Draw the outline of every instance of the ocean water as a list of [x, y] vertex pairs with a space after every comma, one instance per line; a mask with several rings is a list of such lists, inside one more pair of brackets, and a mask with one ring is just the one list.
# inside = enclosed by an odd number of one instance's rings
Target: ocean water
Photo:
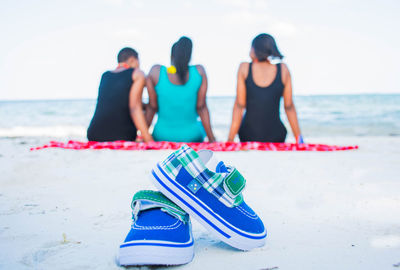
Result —
[[[294, 97], [302, 132], [305, 138], [349, 136], [400, 136], [400, 95], [328, 95], [324, 96], [298, 96]], [[31, 137], [40, 137], [53, 138], [58, 140], [77, 139], [85, 139], [86, 131], [94, 111], [96, 100], [61, 100], [27, 101], [0, 101], [0, 138]], [[226, 140], [230, 125], [234, 97], [208, 97], [208, 105], [210, 110], [212, 125], [218, 140]], [[288, 139], [292, 135], [282, 104], [281, 117], [289, 132]]]

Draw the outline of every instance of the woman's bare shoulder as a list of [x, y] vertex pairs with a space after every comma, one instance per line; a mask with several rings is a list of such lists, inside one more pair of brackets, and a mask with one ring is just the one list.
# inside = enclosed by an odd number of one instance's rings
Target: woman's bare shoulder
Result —
[[280, 65], [281, 65], [282, 81], [285, 83], [290, 77], [290, 72], [288, 67], [285, 63], [281, 62]]
[[132, 75], [132, 77], [134, 80], [141, 79], [145, 79], [145, 75], [143, 71], [141, 69], [137, 68], [138, 69], [135, 69]]
[[195, 65], [195, 66], [197, 70], [201, 75], [205, 75], [206, 73], [204, 66], [200, 64], [199, 64]]
[[282, 70], [282, 71], [287, 72], [289, 72], [289, 69], [286, 63], [282, 62], [280, 63]]
[[250, 63], [248, 62], [241, 62], [239, 65], [239, 70], [242, 69], [248, 69]]
[[244, 77], [245, 78], [246, 78], [248, 74], [249, 68], [250, 63], [248, 62], [241, 62], [238, 69], [238, 75], [240, 75]]
[[160, 64], [156, 64], [152, 66], [149, 72], [149, 74], [153, 73], [154, 72], [159, 72], [161, 68], [161, 65]]
[[148, 77], [155, 79], [156, 78], [157, 80], [160, 72], [161, 66], [162, 65], [157, 64], [156, 64], [152, 66], [147, 76]]

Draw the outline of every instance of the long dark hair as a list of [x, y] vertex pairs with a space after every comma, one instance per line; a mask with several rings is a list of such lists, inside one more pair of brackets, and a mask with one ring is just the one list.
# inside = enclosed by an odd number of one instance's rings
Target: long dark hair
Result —
[[190, 61], [192, 52], [192, 42], [188, 37], [182, 36], [177, 42], [173, 44], [171, 51], [171, 59], [176, 69], [177, 73], [178, 76], [182, 84], [183, 82], [184, 84], [188, 71], [188, 65]]
[[284, 57], [280, 52], [273, 37], [272, 36], [268, 34], [262, 33], [255, 37], [252, 42], [252, 47], [256, 56], [256, 58], [260, 61], [266, 61], [270, 59], [268, 58], [277, 58], [281, 59]]

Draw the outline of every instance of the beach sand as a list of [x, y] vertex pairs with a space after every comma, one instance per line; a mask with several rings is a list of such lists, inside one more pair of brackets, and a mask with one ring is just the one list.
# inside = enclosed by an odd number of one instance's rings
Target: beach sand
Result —
[[[195, 243], [195, 258], [190, 264], [171, 269], [380, 269], [397, 269], [400, 265], [400, 137], [339, 137], [327, 139], [319, 138], [316, 142], [345, 145], [359, 144], [360, 150], [337, 152], [261, 152], [257, 151], [216, 153], [219, 158], [237, 167], [247, 179], [247, 186], [244, 192], [245, 199], [262, 218], [268, 230], [268, 238], [265, 246], [249, 252], [238, 251], [217, 240], [196, 222], [192, 220]], [[48, 138], [1, 138], [0, 143], [0, 269], [119, 269], [117, 262], [118, 247], [128, 232], [131, 224], [131, 213], [130, 204], [133, 194], [140, 189], [154, 189], [149, 179], [149, 173], [156, 162], [166, 157], [170, 151], [134, 151], [88, 150], [80, 151], [57, 149], [48, 149], [30, 152], [28, 148], [46, 143]], [[139, 269], [165, 269], [143, 267]]]

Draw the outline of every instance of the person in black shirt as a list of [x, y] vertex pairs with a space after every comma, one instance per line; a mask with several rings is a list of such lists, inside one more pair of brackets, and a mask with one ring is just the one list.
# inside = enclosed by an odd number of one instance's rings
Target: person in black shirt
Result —
[[279, 51], [273, 37], [267, 34], [260, 34], [253, 40], [250, 55], [252, 62], [248, 63], [241, 63], [239, 68], [237, 80], [237, 94], [235, 104], [233, 110], [232, 122], [228, 138], [228, 141], [233, 142], [237, 133], [241, 142], [251, 141], [268, 142], [285, 142], [287, 131], [280, 118], [280, 102], [283, 97], [285, 111], [294, 136], [297, 143], [303, 143], [294, 103], [292, 97], [292, 88], [291, 77], [287, 66], [280, 61], [283, 57]]
[[149, 133], [143, 110], [142, 101], [142, 94], [145, 83], [145, 76], [139, 67], [139, 61], [138, 54], [133, 48], [123, 48], [118, 55], [118, 67], [114, 70], [103, 73], [100, 84], [95, 112], [87, 131], [87, 137], [89, 141], [115, 141], [119, 140], [132, 141], [136, 141], [137, 129], [141, 132], [144, 142], [152, 141], [153, 139]]

